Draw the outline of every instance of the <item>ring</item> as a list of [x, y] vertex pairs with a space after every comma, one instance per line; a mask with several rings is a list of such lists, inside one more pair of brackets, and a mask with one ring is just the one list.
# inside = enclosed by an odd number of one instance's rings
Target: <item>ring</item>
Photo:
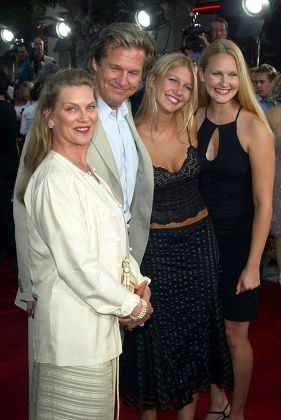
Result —
[[144, 325], [144, 323], [138, 325], [141, 327], [145, 326]]

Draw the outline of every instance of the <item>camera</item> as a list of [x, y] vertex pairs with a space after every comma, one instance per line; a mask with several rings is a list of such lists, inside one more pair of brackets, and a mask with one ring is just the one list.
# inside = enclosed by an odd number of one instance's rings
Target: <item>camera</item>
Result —
[[188, 49], [189, 49], [195, 52], [200, 52], [203, 48], [200, 42], [199, 35], [207, 34], [211, 31], [211, 27], [209, 26], [204, 26], [200, 24], [195, 23], [197, 15], [192, 12], [189, 12], [188, 16], [188, 20], [186, 28], [183, 29], [182, 36], [181, 50]]

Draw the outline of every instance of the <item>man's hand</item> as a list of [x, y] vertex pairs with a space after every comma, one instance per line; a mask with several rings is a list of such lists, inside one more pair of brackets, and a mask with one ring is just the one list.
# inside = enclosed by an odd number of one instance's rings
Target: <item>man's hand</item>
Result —
[[34, 317], [34, 315], [36, 304], [36, 300], [32, 301], [29, 301], [27, 302], [27, 306], [26, 310], [28, 318], [29, 317]]
[[205, 35], [198, 35], [199, 40], [200, 38], [201, 44], [204, 47], [202, 48], [207, 48], [210, 44], [208, 40]]

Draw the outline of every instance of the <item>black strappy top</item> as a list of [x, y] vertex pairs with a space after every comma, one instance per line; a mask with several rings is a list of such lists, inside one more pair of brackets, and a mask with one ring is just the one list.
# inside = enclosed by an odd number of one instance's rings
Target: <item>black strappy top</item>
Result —
[[[215, 226], [235, 226], [238, 228], [252, 220], [254, 212], [251, 169], [248, 153], [241, 146], [237, 133], [237, 121], [241, 108], [240, 107], [234, 121], [227, 124], [217, 125], [208, 119], [206, 107], [205, 118], [198, 132], [198, 152], [200, 160], [201, 170], [199, 181], [200, 190], [203, 196]], [[208, 160], [206, 156], [210, 140], [216, 128], [219, 132], [219, 143], [217, 156], [212, 160]]]
[[183, 222], [188, 218], [195, 217], [199, 212], [205, 208], [204, 202], [199, 192], [198, 183], [198, 177], [200, 170], [199, 160], [198, 158], [197, 149], [190, 144], [185, 161], [179, 171], [175, 172], [170, 172], [162, 167], [154, 167], [154, 193], [153, 206], [151, 218], [151, 223], [167, 224], [173, 222]]

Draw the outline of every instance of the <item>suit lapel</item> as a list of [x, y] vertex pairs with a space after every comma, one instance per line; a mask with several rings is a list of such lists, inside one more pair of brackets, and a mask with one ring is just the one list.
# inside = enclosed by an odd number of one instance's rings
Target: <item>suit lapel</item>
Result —
[[126, 114], [126, 119], [128, 123], [137, 149], [139, 160], [139, 165], [143, 166], [143, 162], [142, 161], [145, 155], [147, 158], [147, 153], [148, 153], [139, 135], [135, 126], [131, 112], [129, 111], [127, 115]]
[[92, 141], [93, 146], [94, 146], [102, 158], [105, 163], [109, 168], [119, 183], [120, 185], [120, 179], [118, 171], [113, 153], [105, 132], [103, 128], [102, 124], [99, 119], [96, 126], [96, 127], [94, 131], [94, 135]]

